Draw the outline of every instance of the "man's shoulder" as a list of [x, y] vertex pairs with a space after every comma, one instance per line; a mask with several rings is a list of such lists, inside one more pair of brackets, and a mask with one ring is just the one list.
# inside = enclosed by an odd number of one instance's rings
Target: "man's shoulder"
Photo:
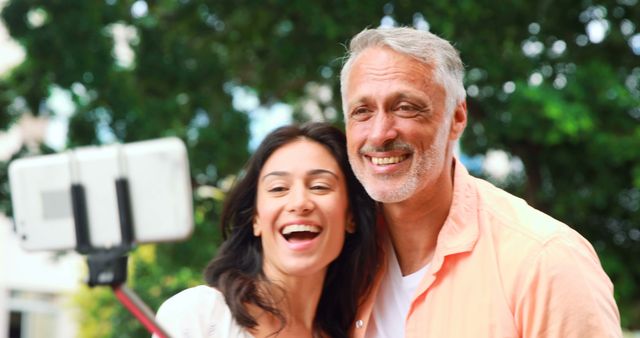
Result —
[[[502, 271], [511, 271], [516, 273], [523, 268], [527, 269], [536, 264], [546, 264], [570, 271], [576, 267], [566, 266], [568, 264], [581, 265], [589, 265], [595, 270], [600, 269], [599, 259], [592, 245], [583, 236], [566, 224], [534, 208], [521, 199], [482, 180], [477, 179], [478, 191], [478, 215], [481, 230], [480, 241], [484, 247], [491, 250], [502, 267]], [[575, 261], [569, 261], [566, 257], [581, 257]]]
[[540, 245], [544, 245], [558, 237], [574, 237], [577, 233], [566, 224], [539, 210], [531, 206], [523, 199], [495, 186], [489, 182], [478, 178], [474, 178], [477, 189], [479, 217], [483, 225], [493, 232], [507, 232], [510, 236], [517, 235], [535, 242]]

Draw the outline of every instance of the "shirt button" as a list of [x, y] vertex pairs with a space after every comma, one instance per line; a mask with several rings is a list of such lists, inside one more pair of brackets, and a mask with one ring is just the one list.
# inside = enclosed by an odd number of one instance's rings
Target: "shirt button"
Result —
[[356, 326], [356, 328], [362, 328], [364, 324], [363, 320], [357, 320], [355, 324]]

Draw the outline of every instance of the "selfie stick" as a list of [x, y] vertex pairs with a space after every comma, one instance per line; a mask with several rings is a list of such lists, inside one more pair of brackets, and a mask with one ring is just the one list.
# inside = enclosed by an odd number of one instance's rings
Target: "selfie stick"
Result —
[[74, 182], [71, 187], [72, 207], [76, 232], [76, 251], [82, 254], [86, 254], [89, 270], [89, 278], [87, 282], [90, 287], [107, 285], [111, 287], [117, 298], [137, 320], [143, 324], [145, 328], [157, 338], [168, 338], [168, 335], [155, 320], [153, 312], [146, 305], [133, 291], [126, 287], [128, 253], [133, 247], [134, 237], [128, 181], [123, 177], [116, 179], [115, 184], [122, 241], [120, 245], [110, 248], [96, 248], [90, 243], [85, 191], [83, 186], [78, 182]]

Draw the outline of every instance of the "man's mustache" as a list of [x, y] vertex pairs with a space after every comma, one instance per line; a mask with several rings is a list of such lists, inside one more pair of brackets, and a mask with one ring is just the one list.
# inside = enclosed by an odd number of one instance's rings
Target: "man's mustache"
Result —
[[409, 152], [413, 152], [414, 148], [409, 144], [402, 141], [397, 140], [393, 140], [380, 146], [374, 146], [366, 144], [360, 148], [359, 152], [360, 154], [376, 152], [387, 152], [396, 151]]

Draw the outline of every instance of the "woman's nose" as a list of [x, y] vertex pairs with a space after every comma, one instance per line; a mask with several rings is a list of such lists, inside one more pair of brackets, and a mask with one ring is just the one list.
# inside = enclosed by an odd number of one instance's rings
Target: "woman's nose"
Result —
[[307, 213], [313, 209], [313, 203], [310, 198], [309, 193], [307, 189], [301, 187], [297, 187], [292, 189], [289, 198], [287, 207], [287, 211], [294, 213], [300, 213], [302, 214]]

